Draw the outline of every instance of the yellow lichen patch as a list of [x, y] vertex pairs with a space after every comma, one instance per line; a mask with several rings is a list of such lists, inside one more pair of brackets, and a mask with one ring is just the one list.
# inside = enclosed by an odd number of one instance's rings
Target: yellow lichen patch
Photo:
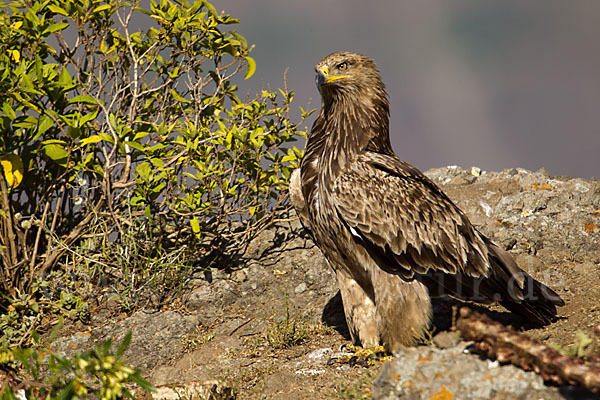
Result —
[[584, 224], [584, 229], [585, 233], [590, 234], [594, 232], [599, 229], [600, 229], [599, 226], [594, 223], [588, 223]]
[[530, 190], [553, 190], [556, 189], [548, 184], [537, 185], [539, 184], [533, 184], [527, 189]]
[[274, 271], [273, 269], [273, 274], [277, 276], [279, 276], [287, 274], [287, 271], [283, 270], [281, 270], [275, 269]]
[[440, 391], [435, 393], [431, 392], [432, 397], [431, 397], [427, 400], [452, 400], [454, 396], [453, 393], [448, 390], [443, 385]]

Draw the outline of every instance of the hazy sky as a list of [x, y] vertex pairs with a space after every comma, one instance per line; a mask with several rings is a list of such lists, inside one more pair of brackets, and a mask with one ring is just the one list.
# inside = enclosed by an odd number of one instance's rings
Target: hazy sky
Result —
[[339, 50], [357, 51], [372, 56], [379, 66], [391, 100], [391, 127], [392, 143], [397, 154], [423, 170], [447, 165], [478, 166], [485, 170], [521, 167], [535, 170], [545, 166], [552, 175], [568, 175], [587, 178], [600, 175], [600, 3], [596, 0], [550, 0], [525, 2], [521, 0], [410, 0], [397, 1], [317, 0], [291, 1], [275, 0], [216, 0], [214, 5], [242, 21], [234, 28], [256, 46], [253, 55], [257, 62], [257, 72], [251, 79], [240, 83], [241, 92], [255, 92], [266, 84], [274, 89], [282, 86], [284, 70], [288, 68], [288, 87], [296, 92], [295, 104], [305, 106], [311, 97], [313, 107], [319, 107], [320, 101], [314, 82], [314, 65], [327, 54]]

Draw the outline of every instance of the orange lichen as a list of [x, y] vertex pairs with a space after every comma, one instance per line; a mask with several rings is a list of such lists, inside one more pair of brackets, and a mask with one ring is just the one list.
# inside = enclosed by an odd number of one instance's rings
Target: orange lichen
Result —
[[427, 362], [432, 360], [432, 357], [430, 356], [427, 356], [423, 357], [419, 357], [417, 358], [417, 362]]
[[411, 390], [413, 389], [414, 383], [413, 381], [408, 381], [404, 383], [403, 383], [402, 387]]
[[599, 229], [600, 229], [595, 223], [587, 223], [585, 224], [584, 225], [584, 230], [586, 234], [590, 234], [594, 232]]
[[555, 188], [547, 184], [537, 185], [539, 184], [533, 184], [527, 189], [530, 190], [554, 190]]
[[453, 393], [448, 390], [443, 385], [440, 391], [435, 393], [431, 392], [432, 397], [431, 397], [427, 400], [452, 400], [454, 396]]

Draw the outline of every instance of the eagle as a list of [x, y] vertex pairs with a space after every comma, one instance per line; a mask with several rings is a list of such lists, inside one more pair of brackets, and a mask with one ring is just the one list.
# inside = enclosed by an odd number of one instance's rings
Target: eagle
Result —
[[341, 294], [346, 320], [352, 340], [368, 349], [381, 345], [392, 353], [402, 346], [414, 345], [428, 328], [432, 318], [431, 296], [445, 295], [485, 304], [496, 302], [536, 324], [546, 324], [552, 321], [563, 301], [554, 291], [521, 270], [511, 255], [475, 228], [466, 216], [437, 185], [416, 168], [398, 157], [392, 150], [389, 135], [389, 104], [385, 86], [374, 61], [367, 56], [350, 52], [334, 52], [316, 64], [316, 83], [321, 96], [321, 109], [312, 127], [300, 165], [292, 174], [289, 189], [291, 201], [303, 225], [307, 229], [335, 272]]

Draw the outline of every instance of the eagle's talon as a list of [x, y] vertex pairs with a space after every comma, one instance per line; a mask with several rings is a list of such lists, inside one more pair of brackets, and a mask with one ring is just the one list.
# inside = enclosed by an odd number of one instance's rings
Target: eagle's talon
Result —
[[362, 348], [362, 347], [349, 344], [341, 346], [341, 349], [352, 353], [330, 358], [327, 362], [327, 366], [338, 365], [347, 365], [352, 368], [356, 366], [361, 367], [368, 367], [373, 366], [380, 361], [387, 361], [393, 358], [384, 348], [383, 346], [376, 346], [372, 348]]

